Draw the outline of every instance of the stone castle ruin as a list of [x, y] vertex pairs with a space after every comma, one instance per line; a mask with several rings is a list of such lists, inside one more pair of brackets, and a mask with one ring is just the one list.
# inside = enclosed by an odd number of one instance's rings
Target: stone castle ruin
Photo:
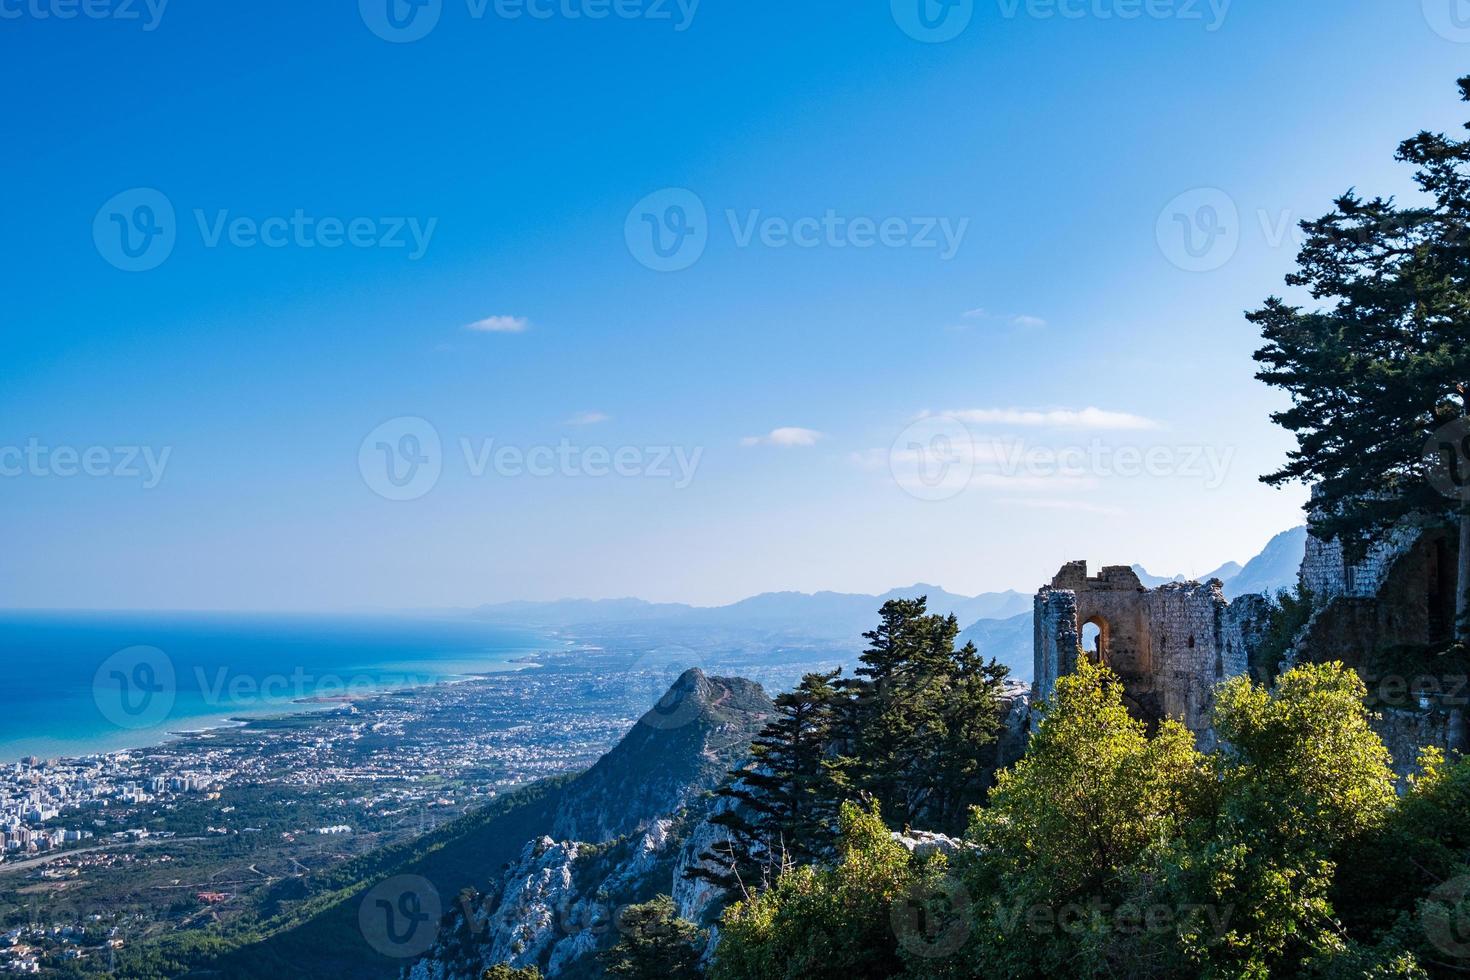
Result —
[[1107, 666], [1122, 678], [1125, 701], [1136, 717], [1153, 724], [1167, 717], [1179, 720], [1192, 732], [1203, 749], [1213, 747], [1216, 739], [1210, 722], [1214, 689], [1222, 680], [1248, 672], [1250, 651], [1266, 624], [1268, 607], [1262, 596], [1245, 596], [1232, 603], [1225, 598], [1221, 581], [1170, 583], [1147, 590], [1129, 566], [1106, 566], [1098, 576], [1089, 576], [1086, 562], [1076, 561], [1063, 566], [1050, 585], [1042, 588], [1035, 598], [1035, 701], [1050, 698], [1058, 678], [1075, 670], [1080, 655]]
[[[1444, 530], [1404, 527], [1375, 544], [1362, 561], [1348, 562], [1339, 544], [1309, 536], [1299, 577], [1302, 588], [1312, 595], [1312, 615], [1286, 656], [1286, 661], [1340, 661], [1358, 670], [1368, 685], [1377, 728], [1393, 755], [1395, 768], [1401, 777], [1413, 770], [1421, 747], [1433, 745], [1454, 753], [1470, 750], [1466, 705], [1470, 703], [1470, 679], [1430, 668], [1407, 668], [1404, 651], [1432, 651], [1447, 646], [1453, 631], [1457, 538]], [[1122, 679], [1125, 701], [1134, 716], [1151, 724], [1173, 717], [1194, 733], [1201, 749], [1213, 748], [1217, 741], [1211, 722], [1215, 688], [1221, 681], [1249, 672], [1268, 630], [1271, 602], [1264, 596], [1248, 595], [1226, 600], [1221, 581], [1170, 583], [1147, 589], [1129, 566], [1106, 566], [1094, 577], [1081, 561], [1068, 563], [1035, 597], [1033, 704], [1052, 696], [1057, 679], [1075, 670], [1080, 656], [1107, 665]]]

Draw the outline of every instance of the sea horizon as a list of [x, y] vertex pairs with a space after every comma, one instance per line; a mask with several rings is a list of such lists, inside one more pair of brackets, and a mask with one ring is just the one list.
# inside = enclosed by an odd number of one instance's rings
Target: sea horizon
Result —
[[[59, 758], [147, 748], [176, 738], [268, 717], [334, 709], [342, 699], [448, 682], [518, 668], [514, 661], [563, 644], [544, 632], [488, 625], [466, 617], [403, 613], [299, 613], [0, 609], [0, 651], [6, 655], [7, 682], [0, 686], [0, 764], [13, 764], [28, 757]], [[137, 676], [149, 689], [129, 706], [117, 683], [128, 684]]]

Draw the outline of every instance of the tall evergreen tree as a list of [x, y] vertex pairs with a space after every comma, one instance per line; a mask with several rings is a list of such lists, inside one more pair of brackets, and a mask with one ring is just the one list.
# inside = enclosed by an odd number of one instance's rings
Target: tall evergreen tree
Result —
[[849, 694], [841, 729], [840, 756], [834, 765], [840, 789], [874, 798], [888, 817], [899, 825], [917, 822], [944, 829], [963, 827], [965, 808], [980, 800], [989, 752], [1000, 724], [999, 689], [1008, 671], [1001, 664], [983, 661], [972, 643], [955, 650], [959, 627], [956, 617], [928, 614], [925, 597], [911, 600], [890, 600], [880, 609], [880, 626], [864, 635], [869, 643], [855, 677], [844, 685]]
[[731, 780], [715, 792], [730, 802], [710, 819], [728, 835], [700, 856], [702, 860], [687, 871], [690, 878], [702, 878], [747, 898], [754, 888], [764, 888], [792, 863], [807, 862], [824, 855], [834, 831], [835, 807], [825, 760], [832, 743], [832, 726], [840, 694], [834, 683], [842, 671], [806, 674], [796, 688], [774, 698], [777, 714], [752, 743], [751, 760], [731, 774]]
[[618, 915], [619, 942], [598, 956], [607, 975], [625, 980], [697, 980], [702, 975], [699, 968], [701, 933], [695, 925], [677, 916], [677, 910], [671, 896], [661, 894], [649, 902], [624, 908]]
[[[1282, 469], [1262, 478], [1275, 486], [1295, 479], [1315, 482], [1321, 492], [1311, 519], [1315, 533], [1343, 541], [1350, 558], [1362, 556], [1370, 539], [1407, 517], [1458, 525], [1459, 544], [1456, 639], [1470, 642], [1470, 233], [1470, 141], [1424, 132], [1400, 144], [1396, 159], [1416, 166], [1415, 180], [1428, 197], [1419, 207], [1401, 207], [1391, 198], [1364, 199], [1349, 190], [1325, 217], [1301, 224], [1306, 237], [1288, 285], [1306, 288], [1322, 306], [1309, 312], [1274, 296], [1247, 317], [1262, 329], [1265, 344], [1254, 356], [1263, 367], [1257, 377], [1290, 393], [1293, 405], [1272, 418], [1296, 435], [1297, 446]], [[1469, 76], [1459, 81], [1462, 98], [1470, 102]], [[1427, 477], [1438, 468], [1438, 486]]]

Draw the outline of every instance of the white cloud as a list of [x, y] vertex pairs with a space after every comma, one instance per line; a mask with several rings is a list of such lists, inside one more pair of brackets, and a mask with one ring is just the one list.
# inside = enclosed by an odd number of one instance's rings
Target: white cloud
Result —
[[1081, 409], [1026, 410], [1011, 408], [1003, 408], [957, 410], [944, 413], [967, 423], [1067, 429], [1111, 430], [1150, 430], [1162, 427], [1156, 421], [1134, 414], [1103, 410], [1093, 406]]
[[527, 318], [507, 315], [495, 315], [466, 325], [465, 329], [472, 332], [485, 333], [517, 333], [524, 332], [530, 325]]
[[742, 439], [741, 444], [745, 446], [768, 445], [782, 447], [807, 447], [815, 445], [825, 435], [819, 431], [797, 427], [780, 427], [763, 436], [750, 436]]
[[577, 426], [598, 424], [610, 420], [610, 416], [602, 412], [596, 411], [583, 411], [575, 414], [566, 420], [564, 424]]
[[1010, 315], [994, 314], [983, 308], [976, 308], [963, 312], [962, 318], [968, 320], [981, 320], [1004, 321], [1012, 326], [1028, 329], [1038, 329], [1047, 326], [1047, 321], [1042, 317], [1026, 314]]

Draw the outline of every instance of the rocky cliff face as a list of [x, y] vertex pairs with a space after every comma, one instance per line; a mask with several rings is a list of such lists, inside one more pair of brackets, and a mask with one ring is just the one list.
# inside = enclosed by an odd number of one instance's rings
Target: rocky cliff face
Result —
[[569, 785], [553, 817], [550, 835], [528, 842], [487, 893], [463, 896], [438, 944], [404, 973], [408, 980], [477, 980], [486, 967], [498, 963], [539, 967], [549, 978], [587, 973], [591, 955], [614, 942], [618, 909], [663, 893], [676, 895], [682, 916], [698, 921], [717, 896], [682, 880], [682, 871], [716, 831], [706, 821], [715, 798], [710, 793], [747, 754], [750, 743], [774, 707], [758, 685], [742, 679], [709, 677], [694, 669], [682, 675], [664, 697], [610, 753]]
[[696, 668], [684, 673], [625, 738], [569, 788], [559, 808], [551, 832], [555, 838], [599, 842], [634, 833], [651, 820], [674, 813], [693, 797], [718, 787], [729, 768], [743, 759], [750, 742], [774, 707], [758, 684], [741, 678], [709, 678]]

